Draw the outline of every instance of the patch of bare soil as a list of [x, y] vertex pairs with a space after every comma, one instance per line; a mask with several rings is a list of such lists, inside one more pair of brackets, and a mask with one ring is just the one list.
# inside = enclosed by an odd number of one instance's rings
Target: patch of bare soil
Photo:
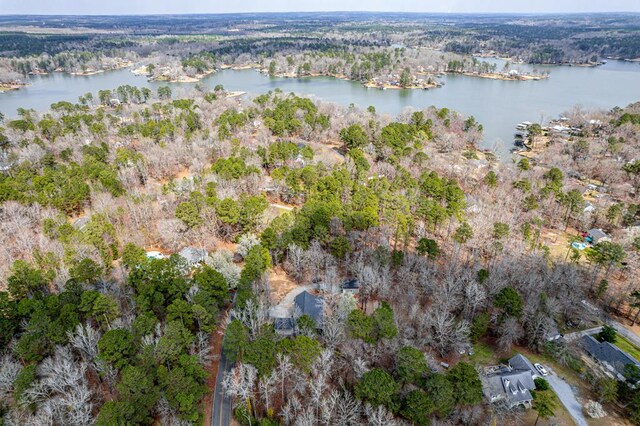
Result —
[[569, 243], [571, 236], [579, 235], [577, 231], [570, 228], [565, 232], [555, 230], [543, 229], [540, 242], [548, 246], [550, 250], [551, 257], [554, 259], [564, 259], [567, 255], [569, 251]]
[[185, 168], [176, 174], [174, 177], [175, 180], [181, 180], [185, 178], [190, 178], [192, 177], [192, 173], [187, 169]]
[[298, 286], [281, 267], [276, 267], [270, 272], [269, 281], [272, 303], [275, 305], [281, 302], [287, 294]]
[[216, 250], [225, 249], [233, 253], [236, 253], [238, 245], [238, 244], [221, 240], [219, 240], [216, 245]]

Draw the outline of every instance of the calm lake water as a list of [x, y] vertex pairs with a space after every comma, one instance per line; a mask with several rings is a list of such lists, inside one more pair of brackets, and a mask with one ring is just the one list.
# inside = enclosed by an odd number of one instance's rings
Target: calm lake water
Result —
[[[396, 115], [407, 107], [423, 108], [428, 106], [447, 107], [467, 115], [474, 115], [485, 128], [484, 146], [505, 153], [511, 148], [515, 124], [526, 120], [534, 122], [547, 121], [577, 105], [609, 109], [615, 106], [624, 106], [640, 100], [640, 64], [610, 60], [606, 65], [593, 68], [571, 67], [533, 67], [519, 64], [513, 67], [524, 71], [549, 70], [552, 78], [541, 81], [502, 81], [448, 74], [440, 79], [446, 84], [443, 88], [428, 90], [391, 90], [367, 89], [358, 83], [323, 77], [295, 79], [271, 78], [252, 70], [234, 71], [225, 69], [206, 78], [200, 83], [212, 88], [221, 83], [229, 91], [245, 91], [252, 95], [261, 94], [277, 88], [302, 95], [314, 96], [320, 99], [345, 105], [353, 103], [363, 108], [373, 104], [378, 112]], [[148, 82], [145, 77], [135, 75], [126, 69], [84, 77], [58, 73], [32, 78], [29, 86], [21, 90], [0, 94], [0, 112], [11, 118], [18, 107], [46, 110], [53, 103], [60, 100], [76, 102], [79, 96], [91, 91], [95, 97], [99, 89], [112, 89], [125, 84], [155, 89], [164, 83]], [[185, 84], [172, 84], [174, 98], [191, 85]], [[505, 62], [492, 60], [500, 70]]]

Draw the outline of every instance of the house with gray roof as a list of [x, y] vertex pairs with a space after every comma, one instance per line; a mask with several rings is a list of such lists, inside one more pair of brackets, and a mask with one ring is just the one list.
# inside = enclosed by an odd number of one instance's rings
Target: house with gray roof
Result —
[[322, 329], [324, 309], [324, 301], [322, 297], [313, 295], [306, 290], [295, 297], [294, 302], [295, 307], [294, 310], [294, 316], [298, 317], [303, 315], [307, 315], [313, 319], [318, 329]]
[[294, 332], [295, 325], [293, 318], [289, 317], [285, 317], [281, 318], [274, 318], [274, 330], [279, 334], [283, 336], [291, 336]]
[[511, 408], [521, 405], [527, 408], [531, 408], [533, 399], [531, 391], [535, 389], [534, 379], [540, 377], [534, 367], [528, 359], [522, 355], [518, 354], [509, 360], [509, 365], [501, 365], [492, 369], [482, 377], [483, 389], [483, 393], [488, 400], [493, 403], [504, 402]]
[[581, 339], [582, 346], [587, 353], [616, 378], [620, 381], [625, 381], [627, 380], [624, 374], [629, 365], [633, 365], [640, 370], [640, 363], [634, 358], [616, 346], [608, 342], [600, 342], [590, 335], [584, 335]]
[[601, 242], [611, 241], [609, 237], [602, 229], [598, 229], [594, 228], [595, 229], [590, 229], [588, 232], [588, 241], [592, 243], [593, 245], [597, 244]]
[[319, 332], [323, 328], [324, 300], [322, 297], [313, 295], [305, 290], [296, 296], [293, 301], [293, 309], [288, 316], [282, 317], [273, 317], [274, 323], [274, 328], [277, 333], [283, 336], [291, 336], [297, 332], [296, 327], [297, 319], [304, 315], [307, 315], [314, 320], [316, 327]]
[[529, 371], [535, 379], [539, 376], [537, 371], [532, 364], [526, 357], [521, 354], [518, 354], [509, 360], [509, 367], [515, 370], [520, 371]]

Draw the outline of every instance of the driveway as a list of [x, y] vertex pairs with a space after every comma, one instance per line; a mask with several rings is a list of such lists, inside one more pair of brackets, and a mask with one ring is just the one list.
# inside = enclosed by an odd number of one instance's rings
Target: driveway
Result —
[[272, 318], [280, 318], [291, 317], [293, 311], [294, 301], [295, 297], [304, 292], [312, 289], [312, 285], [305, 285], [297, 287], [288, 293], [279, 304], [271, 308], [269, 313]]
[[586, 335], [593, 335], [598, 333], [602, 330], [603, 326], [599, 326], [594, 328], [566, 334], [563, 336], [565, 340], [569, 342], [580, 338]]
[[576, 398], [571, 386], [564, 380], [552, 372], [552, 373], [545, 378], [548, 382], [558, 397], [578, 426], [589, 426], [583, 414], [581, 405]]

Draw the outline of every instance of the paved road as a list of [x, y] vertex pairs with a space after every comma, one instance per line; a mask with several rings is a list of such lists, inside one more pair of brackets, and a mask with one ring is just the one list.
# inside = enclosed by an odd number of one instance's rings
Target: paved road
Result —
[[[627, 328], [622, 324], [616, 321], [607, 318], [606, 323], [615, 329], [617, 333], [621, 335], [638, 347], [640, 347], [640, 337]], [[593, 335], [599, 333], [602, 329], [602, 327], [596, 327], [590, 329], [572, 333], [567, 334], [564, 336], [565, 340], [570, 341], [574, 340], [581, 337], [585, 335]]]
[[552, 373], [545, 378], [555, 392], [562, 403], [566, 408], [578, 426], [589, 426], [583, 414], [582, 409], [582, 405], [578, 402], [572, 389], [569, 384], [554, 373]]
[[634, 333], [628, 329], [622, 324], [616, 321], [610, 320], [608, 322], [610, 326], [614, 327], [619, 334], [623, 336], [634, 344], [640, 347], [640, 338]]
[[[234, 364], [225, 356], [223, 348], [224, 346], [224, 335], [221, 344], [219, 361], [213, 402], [211, 426], [230, 426], [232, 415], [232, 402], [230, 397], [226, 395], [222, 382], [226, 373], [232, 369]], [[234, 291], [231, 303], [231, 310], [235, 305], [237, 293]]]
[[231, 422], [232, 412], [232, 407], [231, 398], [226, 395], [222, 382], [225, 374], [232, 369], [233, 363], [224, 355], [224, 351], [221, 351], [220, 359], [214, 393], [212, 416], [212, 426], [229, 426]]

